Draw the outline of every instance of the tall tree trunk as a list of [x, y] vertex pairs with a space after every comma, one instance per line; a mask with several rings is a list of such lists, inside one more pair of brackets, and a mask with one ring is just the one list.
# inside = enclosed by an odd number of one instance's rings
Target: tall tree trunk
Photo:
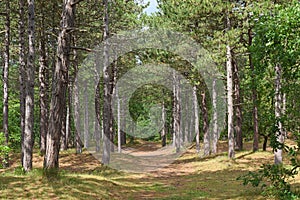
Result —
[[89, 102], [88, 98], [88, 94], [87, 90], [88, 90], [87, 82], [85, 82], [84, 85], [84, 146], [85, 148], [89, 148], [89, 113], [88, 109], [89, 105], [88, 100]]
[[[48, 77], [48, 73], [49, 73], [47, 60], [46, 51], [46, 45], [45, 47], [46, 40], [44, 26], [44, 15], [42, 12], [41, 23], [43, 27], [40, 32], [40, 40], [39, 49], [40, 53], [39, 64], [39, 86], [40, 92], [39, 90], [40, 104], [40, 151], [41, 155], [45, 155], [46, 145], [46, 137], [48, 126], [48, 81], [49, 83]], [[45, 5], [42, 2], [42, 7]], [[42, 10], [43, 13], [43, 7]]]
[[175, 147], [176, 139], [176, 119], [175, 121], [176, 117], [176, 86], [175, 77], [175, 73], [173, 73], [173, 93], [172, 110], [172, 130], [171, 128], [172, 132], [172, 146]]
[[103, 117], [103, 128], [104, 132], [103, 145], [103, 150], [102, 163], [105, 164], [109, 164], [110, 160], [110, 153], [111, 149], [110, 144], [111, 143], [110, 138], [112, 134], [112, 130], [111, 115], [112, 115], [111, 110], [112, 112], [111, 105], [111, 90], [110, 86], [111, 86], [110, 82], [109, 57], [108, 41], [107, 40], [109, 36], [108, 5], [108, 0], [103, 0], [104, 13], [103, 22], [103, 29], [104, 50], [103, 55], [104, 61], [103, 66], [104, 96]]
[[[184, 128], [184, 140], [183, 142], [187, 144], [189, 140], [189, 120], [188, 120], [189, 118], [188, 113], [190, 113], [189, 110], [188, 100], [186, 99], [185, 98], [184, 104], [185, 110], [184, 115], [185, 113], [183, 122]], [[189, 96], [188, 95], [188, 92], [186, 88], [184, 92], [185, 97]]]
[[19, 64], [20, 64], [19, 68], [19, 72], [20, 92], [20, 117], [21, 137], [21, 163], [23, 163], [24, 151], [25, 147], [24, 144], [24, 140], [25, 120], [25, 83], [26, 73], [25, 69], [26, 65], [25, 56], [25, 24], [24, 20], [25, 16], [24, 9], [24, 0], [19, 0], [19, 51]]
[[[253, 106], [252, 110], [253, 120], [253, 129], [254, 133], [253, 142], [253, 150], [254, 152], [259, 150], [259, 128], [258, 113], [257, 96], [256, 81], [254, 65], [252, 60], [252, 56], [253, 55], [249, 54], [249, 64], [251, 69], [252, 89], [252, 98]], [[249, 46], [251, 46], [253, 37], [252, 31], [253, 30], [249, 29], [248, 30]]]
[[235, 107], [234, 105], [235, 110], [236, 122], [235, 126], [236, 138], [237, 149], [240, 151], [243, 149], [243, 145], [242, 128], [242, 112], [241, 103], [240, 84], [239, 71], [237, 63], [234, 60], [233, 65], [233, 75], [234, 83], [235, 101]]
[[33, 131], [34, 125], [34, 87], [35, 71], [35, 67], [34, 63], [35, 59], [35, 15], [34, 0], [28, 0], [28, 38], [29, 48], [27, 60], [26, 79], [26, 86], [25, 109], [25, 121], [24, 138], [23, 140], [24, 144], [22, 164], [24, 170], [29, 172], [32, 168], [32, 158], [34, 139], [34, 135]]
[[118, 88], [116, 88], [116, 92], [117, 106], [117, 128], [118, 144], [118, 153], [121, 153], [121, 149], [122, 151], [121, 146], [122, 144], [121, 139], [122, 135], [121, 137], [121, 113], [120, 109], [121, 109], [120, 105], [120, 101], [118, 92]]
[[64, 0], [64, 3], [62, 15], [61, 31], [58, 37], [57, 56], [56, 64], [53, 78], [52, 95], [50, 107], [49, 121], [47, 137], [47, 141], [46, 152], [44, 162], [44, 169], [58, 168], [59, 166], [58, 157], [59, 159], [59, 150], [61, 129], [63, 116], [65, 109], [66, 102], [67, 82], [67, 78], [69, 66], [69, 60], [71, 37], [71, 33], [74, 27], [75, 15], [75, 6], [76, 8], [75, 0]]
[[[232, 56], [232, 52], [231, 48], [229, 44], [227, 44], [226, 47], [226, 56], [227, 60], [226, 61], [227, 81], [227, 102], [228, 118], [227, 122], [228, 130], [228, 156], [231, 160], [232, 159], [235, 157], [235, 154], [234, 149], [235, 151], [234, 142], [235, 144], [234, 137], [233, 116], [233, 74], [232, 69], [233, 71], [233, 66], [232, 61], [233, 63]], [[231, 26], [230, 20], [228, 15], [227, 13], [226, 20], [227, 30], [230, 30]]]
[[175, 143], [176, 153], [180, 152], [181, 144], [181, 139], [182, 141], [181, 134], [181, 126], [180, 122], [181, 116], [180, 91], [180, 79], [176, 74], [174, 71], [173, 76], [174, 82], [175, 88], [174, 86], [175, 91], [174, 96], [174, 108], [175, 110], [173, 111], [174, 113], [174, 134], [173, 138]]
[[[281, 119], [282, 109], [281, 111], [282, 106], [281, 87], [282, 70], [280, 64], [276, 64], [275, 67], [275, 72], [276, 76], [275, 81], [275, 115], [277, 126], [277, 130], [275, 134], [277, 142], [278, 142], [281, 144], [285, 143], [284, 142], [284, 137], [282, 124]], [[274, 152], [274, 160], [275, 164], [281, 164], [282, 162], [282, 150], [281, 148], [277, 148]]]
[[[96, 83], [95, 94], [95, 109], [96, 119], [95, 132], [96, 148], [96, 152], [100, 152], [100, 143], [101, 135], [100, 131], [101, 131], [99, 126], [100, 126], [101, 119], [101, 115], [100, 113], [101, 111], [100, 106], [101, 108], [100, 101], [100, 97], [101, 99], [100, 92], [100, 81]], [[99, 66], [98, 64], [97, 66]]]
[[80, 134], [81, 121], [80, 118], [80, 106], [79, 101], [78, 76], [77, 78], [78, 71], [77, 56], [77, 52], [74, 48], [73, 52], [74, 54], [74, 81], [73, 85], [74, 97], [74, 113], [75, 131], [75, 136], [74, 138], [75, 140], [76, 154], [78, 154], [82, 153], [82, 149], [83, 145], [81, 141]]
[[[60, 143], [60, 150], [67, 150], [67, 142], [66, 131], [66, 127], [67, 111], [67, 103], [65, 103], [65, 105], [62, 117], [61, 126]], [[68, 86], [66, 89], [66, 95], [68, 92]], [[67, 102], [67, 97], [66, 100]], [[68, 81], [68, 78], [67, 79]]]
[[166, 114], [165, 106], [165, 102], [163, 100], [162, 107], [162, 120], [163, 126], [161, 132], [162, 147], [166, 146], [166, 127], [165, 122], [166, 124], [166, 118], [165, 114]]
[[194, 110], [195, 126], [196, 142], [196, 152], [199, 153], [200, 151], [200, 141], [199, 124], [199, 112], [198, 105], [197, 92], [197, 88], [195, 84], [193, 87], [193, 98]]
[[215, 77], [213, 81], [212, 92], [212, 97], [213, 115], [213, 121], [212, 142], [212, 148], [211, 150], [212, 154], [216, 154], [217, 152], [218, 135], [218, 123], [217, 106], [217, 96], [216, 83], [216, 79]]
[[[9, 137], [8, 124], [8, 83], [9, 67], [10, 51], [9, 53], [10, 45], [10, 0], [6, 0], [6, 11], [5, 32], [5, 44], [4, 59], [3, 78], [3, 130], [5, 137], [5, 145], [8, 146]], [[9, 158], [8, 154], [6, 154], [3, 163], [4, 168], [9, 166]]]
[[201, 96], [202, 94], [202, 106], [203, 124], [204, 142], [204, 156], [209, 155], [210, 153], [210, 142], [211, 140], [209, 132], [208, 115], [208, 110], [207, 105], [206, 94], [205, 90], [203, 90]]

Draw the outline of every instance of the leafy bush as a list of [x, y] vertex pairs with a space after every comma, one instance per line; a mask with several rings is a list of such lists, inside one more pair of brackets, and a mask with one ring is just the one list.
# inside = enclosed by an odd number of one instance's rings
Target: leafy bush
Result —
[[2, 168], [4, 163], [5, 165], [6, 163], [7, 162], [5, 158], [8, 154], [10, 150], [10, 148], [8, 146], [4, 145], [5, 141], [5, 137], [3, 133], [4, 132], [0, 132], [0, 162], [1, 160], [0, 164], [0, 168]]
[[244, 185], [250, 184], [254, 187], [260, 186], [263, 190], [263, 194], [284, 200], [291, 199], [291, 200], [300, 198], [299, 194], [297, 194], [291, 190], [291, 186], [289, 180], [294, 178], [298, 174], [300, 167], [300, 157], [299, 159], [300, 151], [300, 133], [296, 134], [297, 140], [297, 145], [292, 147], [285, 145], [280, 144], [281, 148], [288, 154], [290, 162], [289, 166], [270, 164], [265, 164], [261, 166], [261, 169], [256, 172], [250, 172], [247, 174], [237, 178], [237, 180], [242, 180]]

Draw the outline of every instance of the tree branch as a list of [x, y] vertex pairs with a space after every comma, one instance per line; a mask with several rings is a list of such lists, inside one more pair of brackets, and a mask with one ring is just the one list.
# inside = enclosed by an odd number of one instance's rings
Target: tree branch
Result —
[[74, 6], [82, 1], [85, 1], [83, 0], [79, 0], [75, 1], [75, 2], [70, 5], [73, 6]]
[[72, 49], [81, 50], [87, 51], [90, 52], [95, 52], [95, 50], [83, 47], [71, 46]]

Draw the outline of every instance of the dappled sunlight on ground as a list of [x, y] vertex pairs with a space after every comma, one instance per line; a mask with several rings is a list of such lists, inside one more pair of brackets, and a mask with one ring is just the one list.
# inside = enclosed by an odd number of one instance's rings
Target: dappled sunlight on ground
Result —
[[[237, 181], [236, 178], [247, 173], [249, 171], [255, 171], [264, 163], [273, 163], [273, 153], [269, 148], [267, 152], [260, 151], [255, 153], [251, 151], [252, 145], [246, 142], [244, 151], [236, 152], [236, 158], [233, 160], [228, 160], [226, 151], [227, 142], [220, 142], [218, 154], [205, 157], [201, 157], [201, 152], [197, 154], [194, 148], [190, 148], [183, 155], [170, 165], [160, 168], [155, 171], [146, 173], [131, 173], [118, 171], [104, 166], [87, 151], [79, 155], [75, 154], [73, 149], [66, 151], [60, 153], [60, 164], [61, 172], [59, 177], [48, 178], [43, 175], [42, 165], [43, 163], [43, 157], [35, 153], [33, 161], [34, 170], [25, 176], [14, 172], [19, 165], [18, 155], [12, 155], [12, 167], [6, 170], [6, 174], [2, 169], [0, 177], [0, 198], [21, 199], [133, 199], [243, 199], [267, 199], [260, 195], [261, 189], [248, 186], [243, 186], [241, 181]], [[154, 151], [160, 148], [158, 143], [148, 143], [147, 146], [140, 145], [133, 148], [135, 153], [151, 151]], [[300, 187], [300, 178], [298, 175], [293, 182], [293, 187]]]

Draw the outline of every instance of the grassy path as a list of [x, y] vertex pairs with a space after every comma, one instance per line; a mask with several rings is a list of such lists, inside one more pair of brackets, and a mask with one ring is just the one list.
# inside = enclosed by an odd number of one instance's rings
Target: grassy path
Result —
[[[58, 177], [52, 176], [47, 177], [43, 175], [42, 166], [42, 158], [37, 155], [34, 156], [34, 170], [26, 175], [22, 175], [19, 171], [17, 158], [13, 163], [12, 167], [6, 170], [0, 171], [0, 199], [183, 199], [181, 200], [191, 199], [267, 199], [261, 196], [259, 188], [245, 187], [236, 178], [250, 170], [253, 171], [259, 168], [262, 163], [272, 162], [274, 156], [269, 152], [262, 152], [252, 153], [249, 151], [237, 152], [235, 161], [229, 161], [223, 152], [215, 156], [204, 158], [199, 158], [194, 152], [194, 150], [190, 150], [179, 159], [169, 166], [154, 172], [141, 174], [121, 172], [104, 167], [86, 151], [81, 155], [75, 155], [70, 151], [62, 152], [60, 163], [61, 171]], [[297, 177], [297, 184], [300, 184], [300, 177]], [[225, 146], [219, 149], [226, 148]]]

